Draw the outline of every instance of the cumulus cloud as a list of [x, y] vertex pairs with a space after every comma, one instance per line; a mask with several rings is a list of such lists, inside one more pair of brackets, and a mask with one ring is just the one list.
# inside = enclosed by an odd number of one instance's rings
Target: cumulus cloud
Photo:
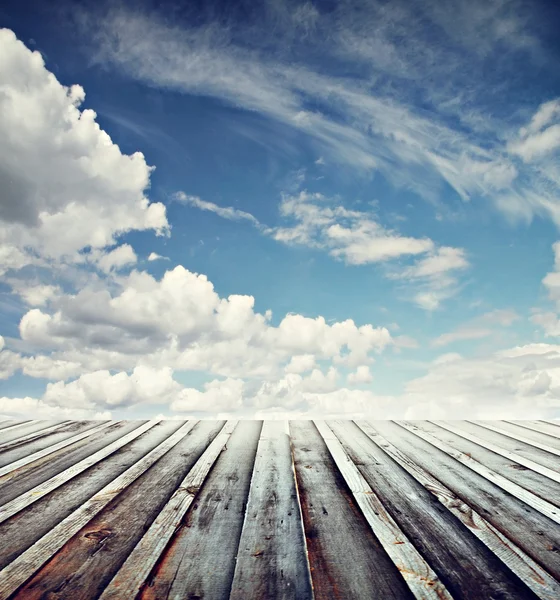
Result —
[[[90, 109], [79, 110], [86, 94], [79, 85], [63, 86], [46, 68], [41, 55], [26, 48], [9, 29], [0, 29], [0, 187], [3, 191], [0, 200], [0, 269], [4, 271], [35, 263], [42, 258], [72, 261], [84, 260], [79, 253], [83, 248], [101, 249], [115, 244], [118, 236], [130, 230], [151, 230], [163, 235], [168, 229], [165, 208], [162, 203], [150, 203], [144, 193], [148, 187], [152, 168], [148, 166], [142, 154], [125, 155], [96, 122], [96, 113]], [[120, 260], [124, 257], [121, 247]]]
[[72, 295], [61, 297], [50, 310], [33, 308], [22, 317], [20, 324], [20, 336], [28, 346], [52, 353], [52, 359], [81, 364], [83, 369], [130, 369], [138, 363], [160, 366], [167, 365], [180, 370], [199, 370], [226, 377], [269, 377], [279, 375], [285, 368], [288, 373], [299, 373], [313, 369], [316, 360], [329, 360], [341, 365], [353, 366], [368, 363], [373, 353], [377, 353], [393, 343], [388, 329], [369, 324], [358, 326], [351, 319], [328, 324], [323, 317], [311, 318], [289, 313], [275, 327], [270, 324], [271, 312], [261, 313], [254, 312], [254, 297], [237, 295], [221, 298], [207, 278], [179, 266], [165, 273], [159, 280], [144, 272], [135, 271], [118, 280], [118, 287], [102, 287], [99, 282]]

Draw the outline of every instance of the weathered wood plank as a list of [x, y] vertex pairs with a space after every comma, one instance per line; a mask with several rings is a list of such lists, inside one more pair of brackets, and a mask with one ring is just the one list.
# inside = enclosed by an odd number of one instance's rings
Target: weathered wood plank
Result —
[[[407, 429], [392, 422], [375, 421], [375, 427], [398, 448], [440, 481], [480, 514], [503, 534], [556, 578], [560, 579], [560, 558], [556, 548], [560, 547], [560, 527], [540, 512], [522, 502], [454, 457], [415, 433], [420, 427]], [[457, 454], [452, 450], [453, 455]]]
[[379, 600], [406, 600], [414, 598], [406, 583], [372, 531], [355, 501], [321, 436], [311, 421], [290, 421], [290, 428], [298, 490], [301, 501], [315, 600], [360, 600], [364, 598]]
[[[190, 420], [169, 437], [131, 467], [97, 493], [7, 566], [0, 573], [0, 600], [6, 600], [57, 553], [85, 526], [116, 498], [189, 434], [197, 422]], [[82, 539], [91, 540], [93, 546], [92, 550], [98, 551], [113, 533], [106, 528], [101, 527], [85, 535]], [[31, 581], [26, 590], [18, 594], [23, 598], [40, 597], [44, 590], [40, 590], [40, 582]], [[138, 504], [135, 513], [140, 513], [143, 504]], [[131, 526], [135, 521], [125, 522], [127, 526]], [[65, 576], [70, 580], [70, 573]], [[55, 566], [61, 565], [59, 560]]]
[[[438, 426], [437, 424], [427, 421], [409, 422], [416, 425], [422, 430], [434, 436], [452, 447], [482, 464], [489, 469], [499, 474], [546, 501], [560, 508], [560, 484], [539, 474], [532, 470], [465, 438]], [[475, 425], [467, 424], [473, 430], [480, 430]], [[500, 436], [493, 432], [487, 431], [490, 436]], [[509, 440], [515, 446], [516, 442]], [[535, 449], [537, 453], [542, 451]]]
[[128, 600], [136, 597], [171, 539], [181, 524], [183, 518], [192, 504], [213, 465], [224, 450], [229, 439], [237, 424], [237, 421], [228, 421], [185, 477], [167, 503], [160, 511], [148, 530], [144, 535], [101, 595], [99, 600]]
[[146, 423], [142, 424], [131, 432], [118, 439], [109, 445], [65, 470], [0, 507], [0, 524], [10, 518], [17, 513], [40, 499], [82, 472], [109, 456], [159, 423], [160, 419], [155, 419]]
[[269, 598], [306, 600], [313, 598], [298, 496], [296, 488], [287, 422], [275, 421], [264, 421], [257, 450], [246, 512], [239, 547], [230, 598], [234, 600]]
[[560, 437], [555, 437], [538, 430], [525, 422], [524, 421], [522, 426], [519, 422], [515, 423], [510, 421], [482, 421], [480, 422], [493, 424], [513, 434], [522, 436], [526, 438], [544, 445], [552, 447], [556, 450], [560, 450]]
[[541, 513], [558, 524], [560, 524], [560, 509], [543, 499], [539, 497], [499, 474], [493, 471], [467, 454], [457, 450], [447, 443], [431, 434], [424, 431], [415, 425], [400, 421], [397, 421], [397, 423], [446, 453], [475, 472]]
[[0, 432], [3, 432], [12, 429], [21, 427], [29, 423], [31, 421], [29, 420], [24, 420], [26, 421], [18, 420], [5, 420], [0, 422]]
[[0, 483], [4, 483], [1, 479], [39, 460], [90, 436], [97, 434], [103, 430], [113, 425], [112, 421], [108, 421], [103, 423], [57, 443], [44, 449], [24, 457], [0, 468]]
[[556, 456], [560, 457], [560, 449], [555, 448], [550, 445], [544, 444], [526, 436], [510, 431], [501, 426], [500, 422], [495, 423], [486, 421], [468, 421], [468, 423], [473, 423], [473, 424], [484, 428], [522, 443], [539, 449]]
[[177, 598], [206, 598], [214, 600], [228, 600], [233, 579], [235, 560], [239, 544], [258, 441], [262, 426], [262, 421], [240, 421], [227, 443], [228, 451], [222, 453], [210, 473], [194, 503], [189, 509], [181, 527], [167, 549], [141, 594], [141, 600], [169, 600]]
[[28, 420], [6, 428], [0, 431], [0, 442], [3, 443], [9, 442], [29, 433], [39, 431], [50, 426], [62, 423], [63, 421], [50, 420], [48, 421], [44, 420], [40, 421]]
[[560, 430], [557, 429], [555, 425], [548, 423], [544, 421], [505, 421], [506, 423], [510, 423], [519, 427], [524, 427], [543, 434], [553, 438], [557, 440], [560, 439]]
[[560, 473], [552, 469], [542, 465], [529, 458], [524, 457], [518, 452], [514, 452], [507, 449], [486, 439], [479, 435], [475, 435], [466, 430], [462, 427], [458, 427], [447, 421], [433, 421], [436, 425], [495, 453], [546, 477], [560, 484]]
[[437, 575], [400, 528], [365, 479], [347, 453], [338, 438], [326, 422], [322, 421], [315, 421], [315, 425], [325, 442], [335, 462], [374, 533], [396, 566], [408, 585], [415, 598], [436, 600], [444, 598], [451, 599], [451, 595]]
[[32, 433], [29, 433], [10, 441], [0, 444], [0, 453], [14, 447], [43, 437], [51, 433], [66, 427], [72, 422], [70, 421], [64, 421]]
[[[164, 420], [104, 460], [78, 475], [0, 525], [0, 539], [10, 539], [10, 544], [0, 544], [0, 569], [4, 568], [20, 554], [24, 552], [99, 491], [113, 481], [181, 427], [185, 421], [173, 420]], [[105, 430], [102, 439], [90, 442], [79, 452], [73, 448], [73, 454], [83, 459], [85, 450], [89, 450], [90, 446], [95, 450], [100, 449], [138, 428], [139, 421], [117, 422], [113, 428]], [[10, 490], [9, 496], [16, 498], [12, 494], [15, 490]]]
[[[430, 493], [474, 535], [504, 564], [514, 573], [542, 600], [555, 600], [560, 597], [560, 584], [525, 553], [454, 493], [385, 438], [367, 421], [356, 421], [358, 425], [371, 441], [389, 456]], [[454, 597], [473, 597], [488, 598], [493, 597], [492, 591], [485, 592], [480, 590], [482, 581], [490, 580], [490, 587], [496, 587], [504, 577], [509, 588], [511, 584], [509, 574], [492, 563], [492, 558], [487, 562], [477, 549], [465, 547], [461, 552], [468, 565], [471, 561], [481, 562], [487, 565], [481, 574], [477, 571], [471, 575], [463, 567], [463, 560], [459, 559], [458, 577], [466, 575], [471, 579], [461, 585], [465, 588], [458, 593], [453, 584], [447, 584]], [[415, 509], [417, 490], [409, 491], [404, 485], [401, 492], [412, 500], [412, 509], [398, 512], [406, 515], [415, 524]], [[498, 590], [498, 597], [505, 598], [514, 594], [512, 598], [521, 598], [519, 590], [514, 588], [508, 591]], [[455, 546], [457, 541], [449, 530], [443, 534], [440, 542]], [[453, 570], [454, 564], [461, 555], [456, 553], [452, 559], [444, 564], [444, 571]], [[431, 535], [433, 530], [424, 522], [419, 536], [424, 537], [424, 531]], [[389, 471], [389, 477], [399, 483], [398, 475], [393, 476]], [[386, 477], [386, 469], [379, 473], [381, 477]], [[429, 545], [434, 544], [430, 537]], [[439, 544], [436, 538], [435, 547]], [[422, 515], [418, 522], [422, 522]]]

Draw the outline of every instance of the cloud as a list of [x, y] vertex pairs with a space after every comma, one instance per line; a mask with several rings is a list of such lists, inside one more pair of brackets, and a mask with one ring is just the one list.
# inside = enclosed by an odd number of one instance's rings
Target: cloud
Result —
[[152, 230], [161, 235], [168, 231], [165, 208], [161, 203], [150, 203], [144, 194], [148, 187], [152, 168], [147, 165], [142, 154], [124, 155], [95, 121], [96, 113], [89, 109], [79, 110], [86, 94], [80, 86], [65, 87], [46, 69], [41, 55], [26, 48], [9, 29], [0, 29], [0, 139], [0, 186], [3, 192], [0, 198], [0, 270], [17, 270], [28, 264], [42, 263], [44, 259], [82, 262], [81, 249], [101, 249], [115, 245], [118, 236], [132, 230]]
[[432, 363], [427, 374], [407, 383], [403, 397], [408, 407], [406, 412], [409, 418], [499, 419], [504, 417], [521, 419], [534, 418], [550, 418], [558, 414], [560, 407], [560, 346], [544, 344], [529, 344], [498, 352], [483, 358], [465, 358], [457, 354], [445, 355]]
[[[414, 300], [422, 309], [431, 310], [439, 307], [441, 303], [456, 292], [457, 279], [451, 272], [466, 269], [469, 265], [463, 249], [448, 247], [437, 248], [434, 242], [427, 238], [414, 238], [400, 235], [397, 231], [385, 228], [377, 221], [372, 213], [346, 209], [338, 199], [303, 190], [296, 194], [283, 194], [279, 209], [281, 220], [288, 222], [274, 227], [265, 226], [251, 214], [231, 208], [226, 208], [195, 198], [188, 201], [192, 206], [205, 210], [209, 210], [229, 220], [248, 220], [263, 234], [287, 245], [300, 245], [325, 251], [333, 257], [350, 265], [363, 265], [387, 262], [402, 257], [426, 255], [415, 264], [403, 269], [393, 269], [388, 276], [393, 279], [409, 280], [423, 289], [414, 296]], [[181, 198], [188, 198], [184, 193], [178, 193]]]
[[201, 200], [199, 197], [186, 195], [184, 192], [178, 192], [174, 195], [174, 199], [184, 204], [200, 209], [200, 210], [212, 212], [223, 218], [234, 221], [245, 220], [260, 228], [261, 226], [258, 220], [252, 215], [243, 211], [229, 207], [221, 207], [211, 202]]
[[217, 376], [268, 378], [278, 376], [286, 366], [289, 373], [312, 368], [315, 360], [325, 360], [348, 366], [364, 364], [371, 360], [371, 354], [380, 352], [392, 343], [388, 329], [367, 324], [360, 326], [349, 320], [327, 324], [323, 317], [311, 318], [289, 313], [275, 327], [270, 324], [271, 313], [255, 313], [253, 297], [237, 295], [221, 298], [207, 278], [179, 266], [164, 273], [159, 280], [144, 272], [135, 271], [106, 285], [97, 282], [73, 295], [65, 295], [52, 304], [49, 310], [36, 308], [29, 310], [20, 321], [20, 336], [27, 346], [50, 353], [44, 358], [80, 366], [84, 373], [90, 370], [131, 369], [138, 364], [156, 367], [169, 366], [178, 370], [206, 371]]
[[133, 248], [128, 244], [123, 244], [112, 250], [102, 254], [97, 261], [97, 265], [103, 272], [108, 273], [112, 271], [116, 271], [134, 265], [137, 261], [137, 257]]
[[347, 378], [347, 382], [352, 385], [352, 384], [356, 384], [369, 383], [373, 381], [373, 377], [371, 373], [368, 365], [361, 365], [357, 367], [356, 372], [348, 374]]
[[432, 340], [431, 347], [442, 347], [458, 341], [472, 340], [476, 340], [488, 337], [495, 333], [495, 327], [508, 327], [520, 318], [515, 311], [507, 309], [502, 310], [495, 310], [481, 315], [471, 320], [453, 331], [443, 334]]
[[169, 260], [169, 258], [164, 256], [162, 256], [154, 252], [151, 252], [149, 255], [147, 260], [150, 262], [151, 262], [159, 260]]
[[[518, 155], [526, 162], [531, 162], [554, 151], [560, 147], [560, 100], [556, 99], [542, 104], [532, 118], [529, 124], [521, 129], [519, 133], [519, 139], [510, 143], [509, 148], [510, 152]], [[558, 122], [550, 124], [554, 120]]]

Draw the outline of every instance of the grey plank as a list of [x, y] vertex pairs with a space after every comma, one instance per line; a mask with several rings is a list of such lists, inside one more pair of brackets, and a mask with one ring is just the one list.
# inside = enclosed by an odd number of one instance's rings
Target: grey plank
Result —
[[[500, 455], [482, 446], [440, 426], [436, 423], [425, 421], [417, 422], [409, 421], [423, 431], [430, 433], [459, 451], [464, 453], [487, 467], [494, 472], [542, 499], [560, 508], [560, 484], [532, 470], [525, 465]], [[489, 435], [500, 435], [488, 430]], [[471, 425], [474, 430], [484, 430]], [[515, 444], [514, 440], [509, 441]]]
[[[156, 468], [140, 469], [140, 476], [124, 487], [118, 481], [109, 484], [113, 492], [100, 491], [94, 501], [89, 501], [91, 506], [100, 505], [101, 511], [97, 512], [86, 506], [79, 508], [86, 522], [62, 547], [57, 542], [51, 548], [61, 548], [15, 593], [14, 598], [37, 599], [56, 594], [76, 600], [84, 600], [99, 596], [167, 502], [186, 474], [200, 457], [208, 445], [222, 427], [224, 422], [201, 421], [157, 460]], [[10, 576], [20, 571], [11, 567], [17, 563], [20, 568], [28, 563], [25, 553], [5, 569]]]
[[233, 579], [235, 560], [239, 544], [258, 441], [262, 426], [262, 421], [240, 421], [227, 443], [228, 451], [221, 454], [193, 505], [188, 512], [183, 526], [177, 533], [141, 594], [141, 600], [170, 600], [176, 598], [206, 598], [214, 600], [228, 600]]
[[369, 423], [365, 421], [356, 421], [357, 424], [371, 440], [435, 497], [444, 506], [495, 555], [543, 600], [557, 600], [560, 596], [560, 584], [546, 571], [510, 540], [501, 533], [470, 506], [463, 501], [440, 481], [421, 467], [412, 459], [403, 453], [384, 437]]
[[372, 532], [336, 466], [330, 453], [313, 423], [306, 421], [290, 421], [290, 428], [298, 490], [300, 496], [315, 598], [319, 600], [360, 600], [364, 598], [383, 600], [402, 600], [414, 598], [401, 575]]
[[[531, 422], [521, 422], [499, 421], [500, 427], [515, 434], [518, 434], [531, 440], [543, 444], [554, 447], [556, 450], [560, 450], [560, 437], [555, 437], [548, 434], [541, 429], [538, 429], [531, 424]], [[488, 423], [488, 421], [481, 421], [484, 423]]]
[[0, 523], [4, 522], [22, 510], [58, 488], [73, 478], [77, 476], [136, 438], [140, 436], [148, 430], [158, 424], [160, 420], [153, 420], [144, 424], [140, 424], [136, 429], [120, 438], [96, 452], [73, 465], [62, 472], [14, 499], [10, 502], [0, 506]]
[[516, 576], [449, 511], [425, 488], [412, 477], [397, 463], [370, 440], [354, 423], [332, 422], [332, 428], [358, 468], [407, 537], [412, 540], [424, 558], [437, 573], [454, 598], [466, 600], [472, 598], [500, 598], [504, 600], [530, 599], [534, 600], [538, 597]]
[[55, 431], [57, 431], [67, 427], [73, 423], [70, 421], [65, 421], [40, 430], [33, 433], [28, 433], [11, 441], [5, 442], [0, 444], [0, 452], [4, 452], [9, 449], [43, 437]]
[[[4, 451], [0, 453], [0, 467], [4, 467], [20, 460], [34, 453], [39, 452], [47, 448], [65, 440], [75, 435], [99, 425], [102, 422], [96, 421], [67, 421], [69, 422], [60, 423], [33, 433], [27, 434], [21, 438], [8, 442]], [[28, 438], [27, 441], [20, 441], [24, 438]], [[9, 480], [5, 477], [3, 481]]]
[[436, 477], [463, 501], [472, 507], [503, 534], [555, 577], [560, 580], [560, 558], [555, 549], [560, 547], [560, 526], [545, 516], [462, 464], [452, 457], [419, 437], [414, 433], [399, 426], [395, 423], [375, 421], [375, 427], [400, 450], [410, 457], [424, 469]]
[[114, 422], [110, 427], [104, 430], [104, 434], [99, 436], [90, 436], [70, 446], [52, 454], [37, 462], [33, 463], [32, 468], [27, 467], [3, 479], [0, 486], [0, 506], [4, 505], [11, 501], [78, 463], [98, 450], [105, 447], [123, 435], [127, 434], [135, 428], [145, 423], [145, 421]]
[[502, 455], [509, 460], [526, 467], [560, 484], [560, 463], [552, 448], [548, 451], [531, 445], [519, 439], [513, 439], [506, 434], [493, 431], [481, 425], [467, 421], [433, 421], [439, 426], [447, 429], [486, 448], [492, 452]]
[[14, 477], [25, 468], [33, 468], [34, 464], [48, 457], [52, 454], [63, 449], [92, 435], [96, 435], [108, 427], [112, 426], [112, 422], [108, 421], [100, 424], [97, 422], [92, 426], [78, 432], [74, 432], [74, 434], [60, 441], [25, 456], [0, 468], [0, 481]]
[[100, 596], [100, 600], [128, 600], [137, 596], [173, 536], [179, 528], [184, 517], [204, 484], [206, 478], [222, 452], [227, 450], [227, 443], [238, 422], [234, 420], [228, 420], [224, 426], [206, 449], [202, 455], [188, 472], [166, 504], [161, 509], [146, 533], [142, 537], [127, 558], [124, 563]]
[[[413, 594], [419, 600], [453, 600], [445, 585], [396, 522], [380, 500], [349, 455], [334, 432], [325, 421], [315, 421], [315, 425], [325, 442], [335, 462], [372, 530], [399, 571]], [[361, 458], [357, 461], [361, 464]]]
[[[95, 466], [80, 474], [38, 501], [12, 517], [0, 525], [0, 538], [10, 540], [10, 544], [0, 544], [0, 569], [5, 567], [16, 558], [46, 535], [102, 489], [114, 481], [179, 429], [183, 421], [163, 421]], [[108, 439], [103, 443], [107, 445], [137, 429], [143, 422], [129, 421], [119, 423], [105, 435]], [[97, 440], [99, 447], [102, 440]]]
[[306, 600], [313, 597], [298, 497], [296, 490], [287, 421], [264, 421], [260, 437], [251, 482], [247, 507], [239, 547], [230, 598], [234, 600], [269, 598]]
[[32, 420], [5, 420], [0, 422], [0, 432], [4, 432], [5, 430], [23, 426], [28, 423]]
[[26, 421], [7, 427], [0, 431], [0, 443], [5, 443], [10, 442], [24, 435], [42, 430], [57, 424], [63, 423], [62, 420], [39, 421], [29, 420], [31, 421]]

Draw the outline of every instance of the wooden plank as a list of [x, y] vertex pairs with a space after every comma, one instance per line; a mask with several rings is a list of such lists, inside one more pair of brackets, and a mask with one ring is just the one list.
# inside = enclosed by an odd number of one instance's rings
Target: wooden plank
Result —
[[558, 427], [560, 427], [560, 420], [556, 419], [557, 420], [542, 420], [542, 422], [548, 424]]
[[170, 600], [176, 598], [208, 598], [214, 600], [228, 600], [234, 573], [235, 561], [240, 539], [258, 441], [262, 426], [262, 421], [240, 421], [227, 443], [228, 451], [222, 453], [210, 473], [194, 503], [189, 509], [181, 527], [168, 547], [140, 596], [141, 600]]
[[468, 455], [455, 449], [447, 443], [415, 426], [402, 421], [396, 421], [396, 423], [420, 437], [437, 448], [443, 451], [475, 472], [541, 513], [558, 524], [560, 524], [560, 510], [555, 506], [488, 468]]
[[510, 432], [525, 437], [529, 439], [554, 448], [560, 451], [560, 437], [555, 437], [538, 430], [530, 425], [515, 423], [511, 421], [491, 421], [490, 423]]
[[332, 430], [325, 421], [315, 421], [315, 425], [325, 442], [335, 462], [374, 533], [400, 572], [415, 598], [428, 599], [453, 598], [443, 583], [390, 515], [349, 456]]
[[454, 426], [447, 421], [434, 421], [434, 423], [440, 427], [489, 450], [527, 468], [532, 470], [560, 484], [560, 473], [541, 465], [534, 461], [523, 456], [518, 453], [507, 450], [491, 442], [486, 440], [479, 436], [471, 434], [460, 427]]
[[560, 556], [555, 549], [560, 547], [560, 527], [540, 512], [524, 503], [443, 450], [416, 434], [420, 427], [410, 425], [410, 429], [400, 426], [395, 422], [375, 421], [375, 427], [396, 446], [460, 497], [463, 501], [484, 516], [489, 522], [558, 580], [560, 580]]
[[109, 445], [58, 474], [4, 505], [0, 506], [0, 524], [30, 505], [56, 489], [81, 473], [112, 454], [144, 433], [160, 422], [160, 419], [155, 419], [143, 424], [142, 424], [131, 432], [118, 439]]
[[68, 426], [72, 421], [66, 421], [54, 425], [38, 431], [24, 435], [11, 441], [0, 444], [0, 452], [2, 452], [19, 445], [41, 438]]
[[0, 571], [0, 600], [6, 600], [36, 572], [60, 550], [65, 544], [130, 485], [140, 477], [186, 436], [196, 426], [197, 421], [189, 421], [140, 460], [84, 503], [81, 507], [70, 515], [7, 566]]
[[265, 598], [291, 599], [296, 598], [303, 600], [313, 598], [301, 513], [295, 482], [287, 421], [265, 421], [262, 428], [255, 459], [247, 506], [240, 540], [230, 598], [234, 600]]
[[[540, 498], [560, 508], [560, 484], [547, 478], [524, 466], [510, 460], [461, 436], [440, 427], [434, 423], [426, 421], [410, 422], [457, 450], [464, 453], [485, 466], [492, 471], [497, 473], [519, 485]], [[522, 448], [527, 449], [529, 447], [493, 432], [487, 431], [469, 423], [465, 423], [465, 428], [469, 428], [470, 432], [482, 431], [486, 440], [486, 433], [494, 442], [495, 438], [507, 441], [511, 448]], [[542, 450], [532, 449], [536, 453], [545, 454]]]
[[491, 423], [487, 421], [467, 421], [467, 423], [471, 423], [512, 439], [523, 443], [524, 444], [537, 448], [546, 452], [560, 457], [560, 450], [549, 445], [537, 441], [528, 437], [508, 430], [503, 427], [499, 426], [500, 422], [499, 421], [497, 426], [494, 422]]
[[0, 442], [3, 443], [9, 442], [18, 438], [25, 434], [35, 432], [55, 424], [61, 423], [63, 421], [49, 420], [36, 421], [30, 420], [32, 421], [27, 421], [15, 426], [6, 428], [4, 430], [0, 430]]
[[180, 525], [184, 517], [203, 484], [210, 470], [220, 455], [224, 450], [229, 439], [237, 424], [237, 421], [228, 421], [200, 458], [188, 473], [168, 502], [159, 513], [153, 523], [100, 596], [100, 600], [128, 600], [136, 597], [144, 583]]
[[289, 421], [298, 491], [300, 497], [315, 599], [320, 600], [360, 600], [364, 598], [379, 600], [406, 600], [414, 598], [403, 578], [373, 533], [353, 497], [317, 429], [311, 421]]
[[0, 480], [6, 476], [11, 474], [20, 469], [73, 444], [92, 435], [96, 434], [113, 425], [113, 422], [108, 421], [55, 444], [11, 463], [0, 468]]
[[[501, 533], [477, 511], [467, 504], [449, 488], [401, 451], [384, 437], [367, 421], [357, 421], [356, 423], [375, 444], [413, 477], [424, 488], [434, 495], [441, 504], [445, 507], [498, 558], [534, 592], [541, 600], [555, 600], [560, 597], [560, 584], [546, 571], [510, 540]], [[489, 577], [502, 576], [501, 570], [488, 570]], [[474, 553], [466, 552], [463, 556], [476, 558]], [[473, 581], [474, 586], [478, 586], [478, 581]], [[487, 595], [477, 597], [492, 597]]]
[[[182, 426], [185, 421], [175, 420], [164, 420], [101, 462], [73, 478], [24, 510], [18, 513], [0, 525], [0, 539], [10, 539], [10, 545], [0, 545], [0, 569], [4, 568], [20, 554], [24, 552], [99, 491], [119, 476]], [[80, 451], [74, 449], [70, 456], [87, 457], [83, 452], [90, 449], [97, 450], [110, 444], [138, 427], [139, 421], [122, 421], [104, 432], [103, 439], [89, 441]], [[18, 496], [11, 493], [20, 486], [16, 486], [7, 496], [13, 498]]]
[[556, 439], [560, 439], [560, 431], [553, 425], [547, 423], [543, 421], [505, 421], [506, 423], [510, 423], [514, 425], [532, 430], [543, 434], [547, 436], [552, 437]]
[[20, 428], [29, 424], [31, 420], [18, 421], [14, 420], [8, 420], [0, 422], [0, 433], [2, 434], [6, 431], [13, 430], [17, 428]]

